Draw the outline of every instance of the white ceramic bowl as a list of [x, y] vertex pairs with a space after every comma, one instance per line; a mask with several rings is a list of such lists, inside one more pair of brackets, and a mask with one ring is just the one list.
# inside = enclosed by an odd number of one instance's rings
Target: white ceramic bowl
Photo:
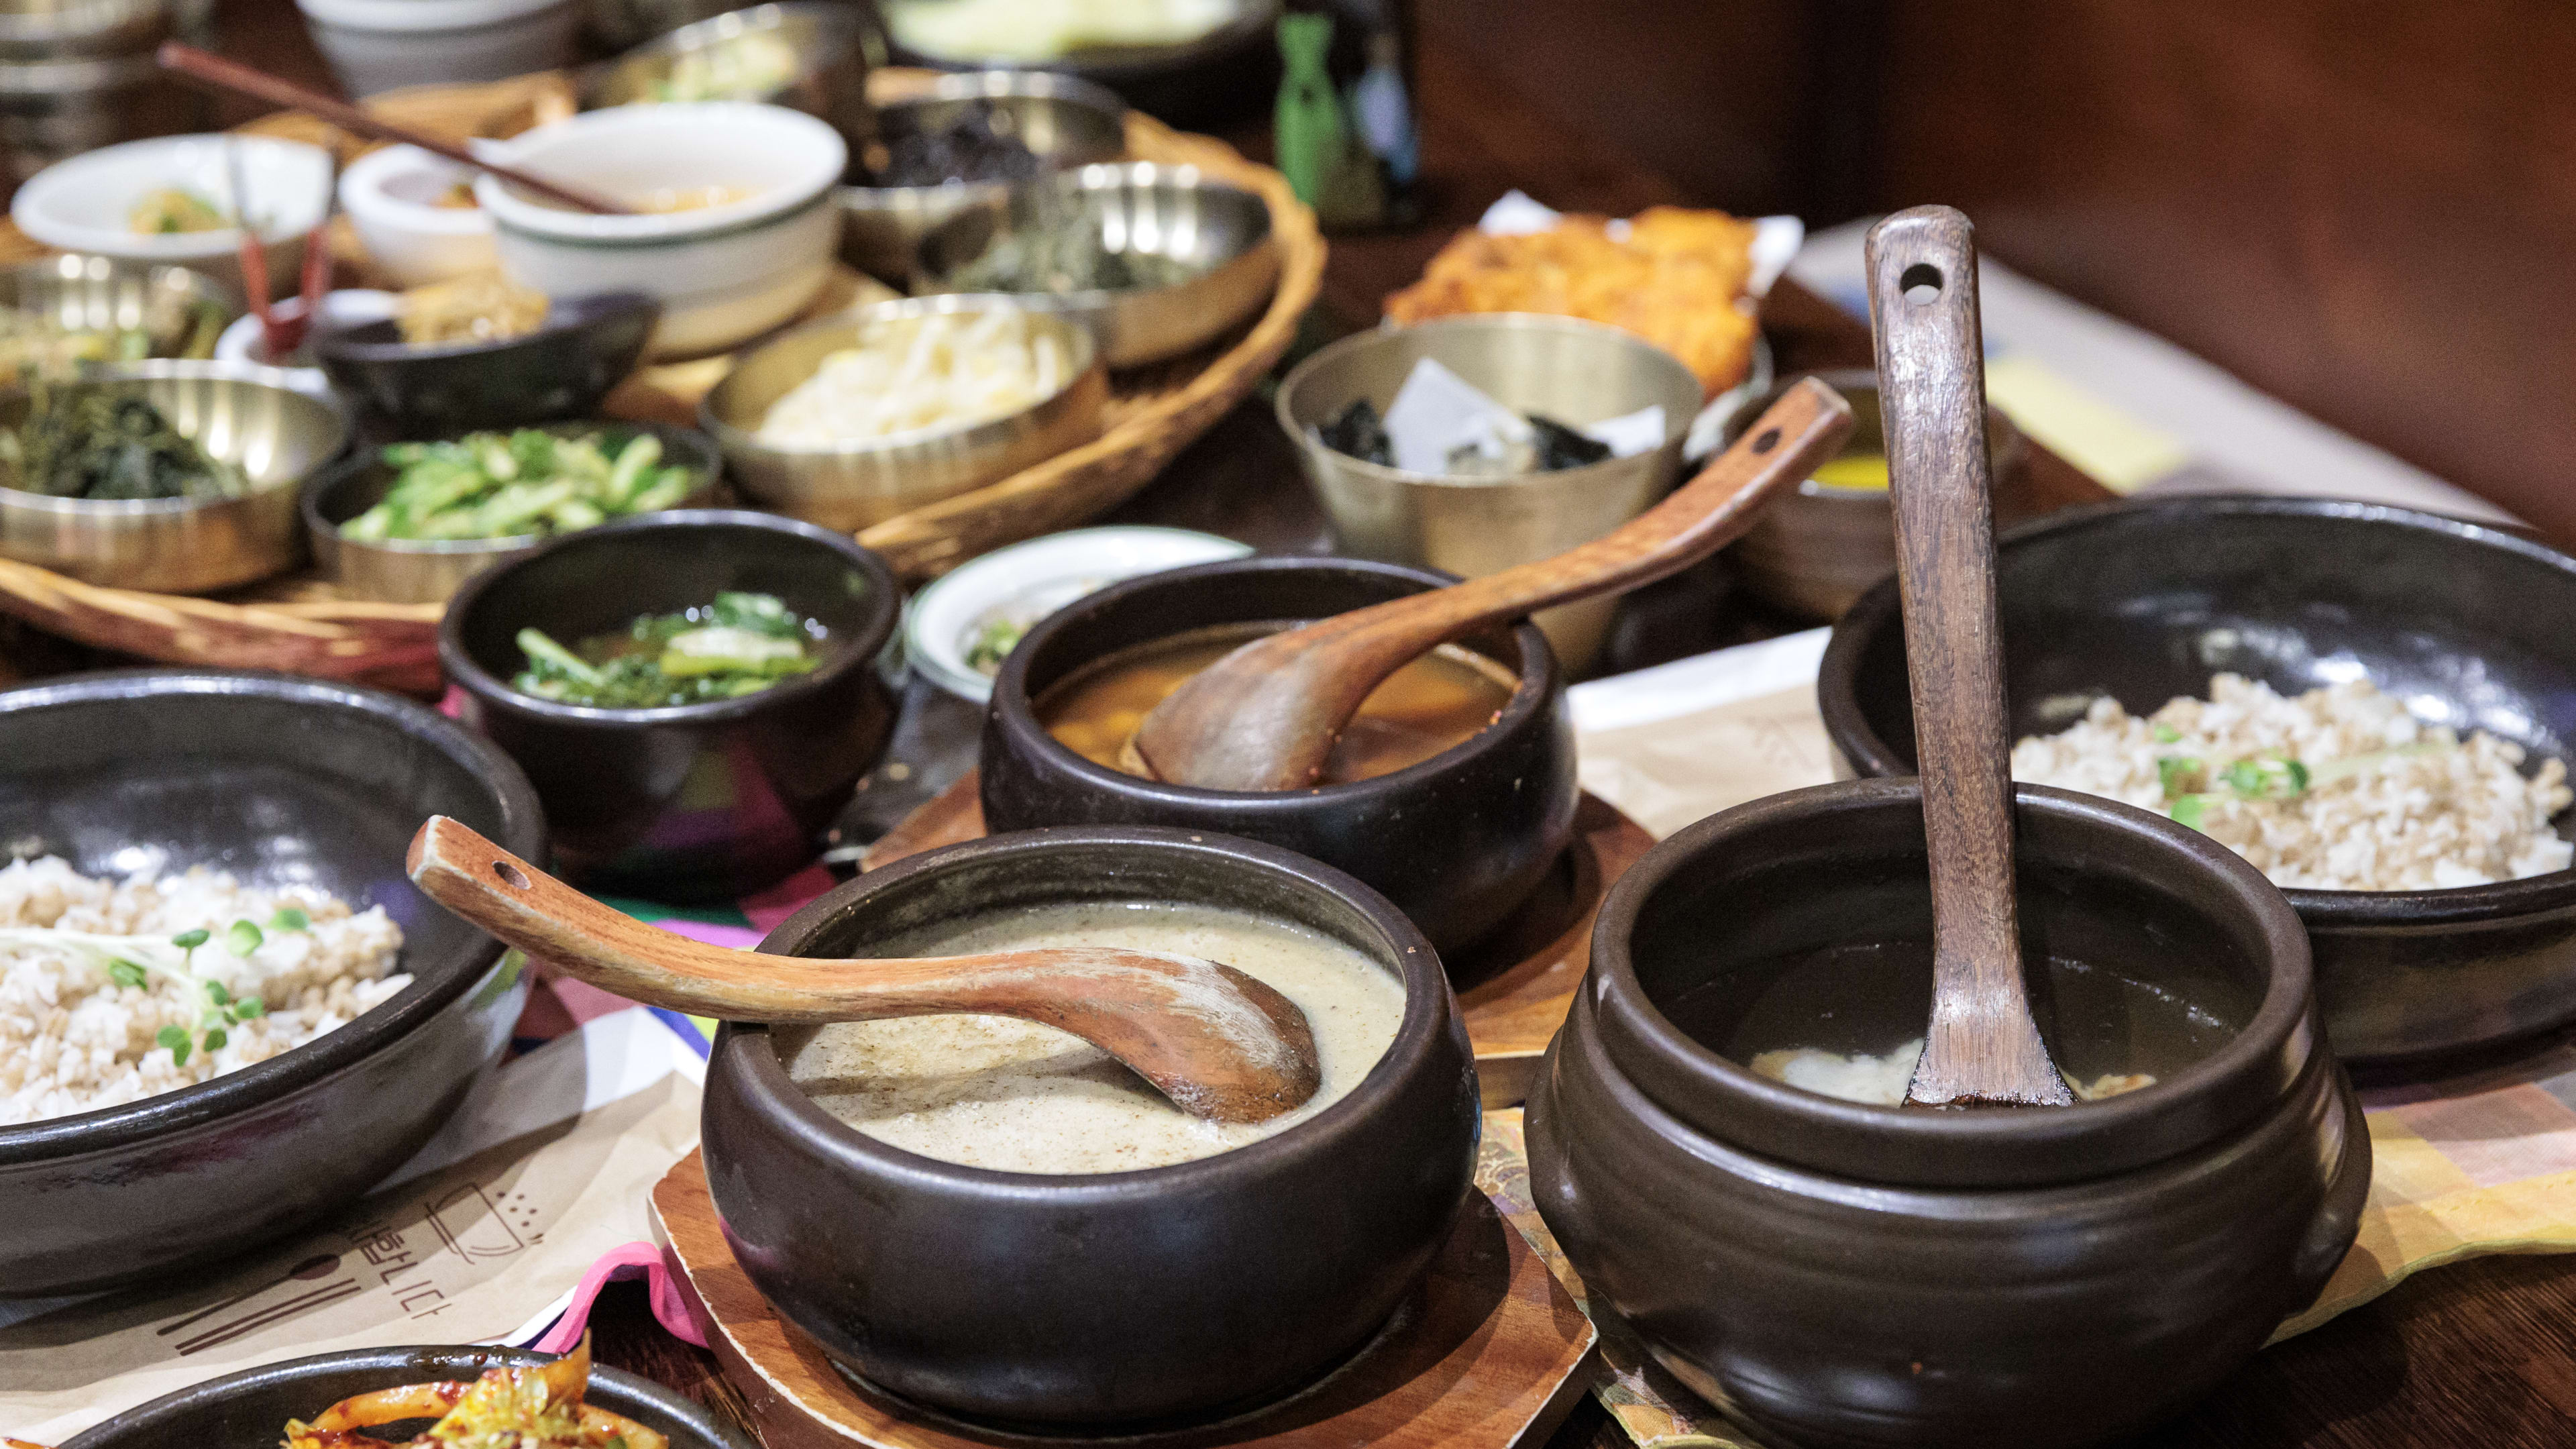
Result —
[[936, 580], [909, 601], [905, 625], [906, 656], [913, 668], [939, 687], [976, 703], [989, 700], [993, 680], [966, 661], [968, 644], [988, 618], [1006, 617], [1024, 627], [1092, 591], [1131, 577], [1249, 555], [1254, 549], [1237, 541], [1195, 531], [1145, 526], [1110, 526], [1047, 535], [979, 557]]
[[471, 185], [475, 172], [419, 147], [396, 145], [372, 150], [341, 173], [338, 197], [374, 264], [402, 287], [419, 286], [498, 265], [492, 221], [479, 207], [447, 207], [434, 203], [459, 183]]
[[238, 148], [245, 207], [263, 242], [272, 291], [289, 292], [300, 268], [304, 237], [328, 212], [331, 196], [331, 157], [319, 147], [266, 137], [183, 135], [128, 142], [95, 150], [49, 166], [19, 189], [10, 207], [11, 219], [30, 237], [50, 247], [141, 262], [191, 265], [240, 289], [239, 232], [233, 228], [194, 233], [136, 234], [127, 225], [131, 210], [149, 191], [179, 186], [233, 210], [228, 150]]
[[313, 39], [350, 95], [361, 98], [412, 85], [490, 81], [567, 66], [573, 60], [582, 10], [580, 0], [297, 0]]
[[[309, 395], [329, 399], [334, 397], [328, 377], [310, 354], [311, 328], [307, 331], [307, 344], [283, 359], [268, 355], [258, 315], [247, 313], [233, 321], [218, 338], [212, 353], [214, 360], [274, 369], [284, 384]], [[394, 317], [401, 303], [397, 293], [364, 289], [341, 289], [324, 294], [321, 313], [327, 325], [354, 326]], [[300, 297], [288, 297], [274, 303], [272, 310], [284, 321], [300, 316], [304, 307]]]
[[476, 181], [477, 200], [493, 221], [502, 268], [512, 279], [553, 296], [615, 291], [639, 291], [662, 300], [665, 310], [647, 355], [658, 358], [700, 355], [732, 347], [797, 316], [829, 277], [841, 219], [830, 194], [848, 162], [846, 144], [829, 123], [783, 107], [728, 102], [626, 106], [588, 113], [532, 130], [488, 150], [489, 158], [623, 200], [638, 200], [660, 189], [731, 185], [754, 194], [724, 205], [668, 214], [596, 215], [540, 203], [487, 175]]

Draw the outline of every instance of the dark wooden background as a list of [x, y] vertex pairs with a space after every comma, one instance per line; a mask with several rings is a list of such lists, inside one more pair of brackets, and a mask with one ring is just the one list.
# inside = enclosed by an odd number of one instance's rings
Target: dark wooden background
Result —
[[2166, 337], [2309, 413], [2521, 514], [2561, 544], [2576, 544], [2576, 55], [2576, 7], [2557, 0], [1417, 0], [1423, 35], [1518, 94], [1528, 127], [1613, 142], [1697, 200], [1744, 211], [1795, 211], [1815, 226], [1913, 203], [1944, 201], [1971, 213], [1987, 251], [2035, 279]]

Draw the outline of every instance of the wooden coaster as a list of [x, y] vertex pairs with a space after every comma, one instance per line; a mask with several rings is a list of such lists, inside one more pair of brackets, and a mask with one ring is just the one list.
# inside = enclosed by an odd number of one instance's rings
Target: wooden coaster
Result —
[[[1586, 793], [1578, 805], [1575, 841], [1523, 909], [1474, 951], [1452, 956], [1446, 964], [1474, 1045], [1483, 1106], [1490, 1110], [1524, 1102], [1546, 1047], [1562, 1024], [1588, 965], [1592, 923], [1608, 887], [1654, 844], [1653, 837], [1606, 802]], [[871, 870], [926, 850], [980, 838], [985, 834], [977, 774], [971, 770], [876, 841], [864, 860]]]
[[836, 1369], [811, 1339], [776, 1316], [737, 1264], [722, 1234], [699, 1155], [693, 1152], [661, 1181], [650, 1202], [692, 1314], [770, 1449], [990, 1449], [994, 1446], [1117, 1445], [1121, 1449], [1323, 1449], [1362, 1445], [1455, 1449], [1501, 1449], [1544, 1442], [1596, 1378], [1595, 1330], [1538, 1255], [1481, 1192], [1471, 1192], [1424, 1285], [1360, 1353], [1307, 1389], [1265, 1409], [1199, 1428], [1111, 1437], [1039, 1436], [981, 1428], [943, 1418], [875, 1391]]

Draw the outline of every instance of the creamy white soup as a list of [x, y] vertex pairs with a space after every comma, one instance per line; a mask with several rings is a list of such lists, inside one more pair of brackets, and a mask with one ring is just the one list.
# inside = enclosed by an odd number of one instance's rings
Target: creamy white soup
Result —
[[1190, 1117], [1107, 1053], [1057, 1028], [1000, 1016], [950, 1015], [779, 1029], [778, 1046], [792, 1081], [829, 1112], [866, 1135], [922, 1156], [978, 1168], [1042, 1174], [1087, 1174], [1154, 1168], [1211, 1156], [1274, 1134], [1322, 1111], [1363, 1079], [1393, 1040], [1405, 1006], [1402, 981], [1379, 962], [1335, 938], [1263, 917], [1208, 907], [1142, 902], [1095, 902], [1044, 907], [990, 917], [876, 948], [888, 956], [920, 956], [1059, 946], [1117, 946], [1198, 956], [1243, 970], [1281, 992], [1308, 1016], [1321, 1064], [1321, 1087], [1304, 1107], [1259, 1124], [1218, 1124]]

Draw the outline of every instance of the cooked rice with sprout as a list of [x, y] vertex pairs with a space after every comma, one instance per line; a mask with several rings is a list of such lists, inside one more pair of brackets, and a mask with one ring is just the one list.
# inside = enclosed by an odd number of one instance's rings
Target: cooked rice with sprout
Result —
[[393, 970], [403, 937], [380, 906], [357, 913], [336, 897], [306, 886], [274, 890], [242, 886], [228, 874], [199, 867], [174, 876], [137, 875], [120, 883], [82, 876], [59, 858], [49, 857], [0, 867], [0, 1125], [15, 1125], [114, 1106], [205, 1082], [312, 1041], [399, 993], [412, 979]]
[[2212, 679], [2209, 701], [2178, 697], [2145, 718], [2131, 716], [2113, 699], [2096, 700], [2083, 720], [2058, 734], [2025, 738], [2013, 748], [2012, 775], [2020, 781], [2087, 792], [2168, 814], [2228, 845], [2282, 887], [2385, 892], [2466, 887], [2566, 870], [2576, 850], [2549, 822], [2575, 798], [2563, 762], [2547, 758], [2526, 778], [2523, 748], [2479, 730], [2467, 736], [2414, 719], [2400, 701], [2360, 679], [2285, 698], [2260, 682], [2221, 673]]

